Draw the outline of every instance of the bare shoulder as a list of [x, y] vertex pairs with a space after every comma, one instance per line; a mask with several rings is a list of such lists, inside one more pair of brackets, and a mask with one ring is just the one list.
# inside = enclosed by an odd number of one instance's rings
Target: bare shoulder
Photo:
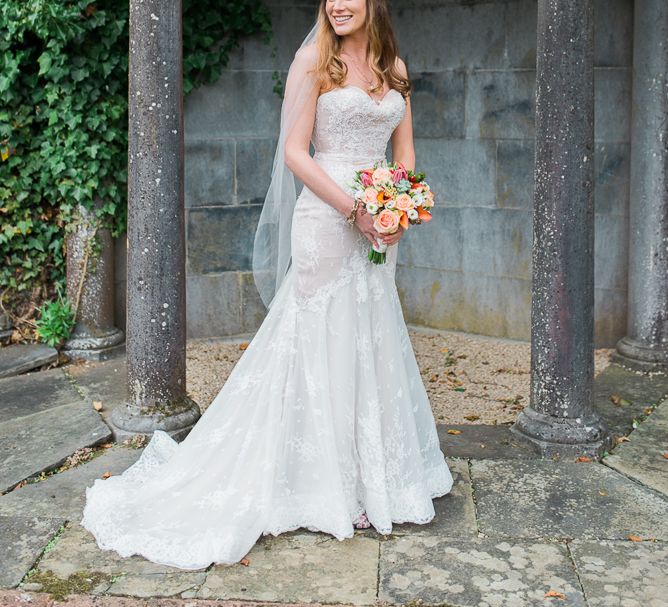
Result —
[[318, 56], [318, 49], [316, 43], [312, 43], [306, 45], [296, 51], [295, 56], [295, 61], [304, 66], [310, 68], [308, 69], [312, 68], [316, 65]]
[[404, 77], [408, 77], [407, 68], [404, 61], [398, 56], [396, 58], [395, 64], [400, 74]]

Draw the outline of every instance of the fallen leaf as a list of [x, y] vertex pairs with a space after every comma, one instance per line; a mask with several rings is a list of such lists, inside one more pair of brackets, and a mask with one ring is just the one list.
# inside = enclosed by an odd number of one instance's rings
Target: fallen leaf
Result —
[[599, 495], [603, 496], [607, 496], [608, 495], [607, 491], [603, 490], [600, 490], [598, 491]]
[[618, 444], [624, 442], [630, 442], [630, 439], [626, 436], [619, 436], [615, 438], [615, 442]]
[[239, 561], [243, 566], [248, 567], [250, 562], [249, 559], [245, 558], [244, 558]]
[[437, 381], [439, 376], [437, 375], [439, 374], [434, 374], [429, 380], [429, 382], [433, 382], [432, 383]]
[[551, 597], [555, 598], [564, 599], [566, 598], [565, 594], [557, 591], [555, 590], [550, 589], [550, 590], [546, 592], [544, 596], [547, 597]]
[[664, 458], [667, 459], [668, 459], [668, 452], [664, 452], [663, 455]]
[[456, 435], [461, 434], [461, 430], [455, 429], [448, 429], [447, 432], [449, 434]]
[[100, 401], [93, 401], [92, 404], [93, 404], [93, 408], [98, 412], [102, 410], [102, 402]]
[[640, 537], [639, 536], [630, 534], [630, 535], [627, 536], [627, 539], [634, 542], [640, 542], [644, 540]]
[[113, 447], [114, 443], [105, 443], [101, 445], [100, 444], [100, 448], [104, 449], [108, 449], [112, 447]]
[[574, 461], [579, 462], [590, 462], [592, 461], [590, 457], [586, 456], [580, 456]]
[[469, 414], [471, 415], [466, 415], [465, 414], [464, 419], [471, 421], [474, 421], [479, 419], [479, 415], [473, 414]]
[[105, 480], [112, 476], [112, 473], [107, 471], [101, 475], [101, 478]]
[[247, 349], [249, 345], [249, 343], [248, 342], [244, 342], [240, 344], [239, 345], [239, 350], [241, 350], [243, 351]]
[[621, 396], [614, 394], [615, 395], [611, 395], [610, 398], [611, 402], [616, 405], [620, 405], [622, 400]]

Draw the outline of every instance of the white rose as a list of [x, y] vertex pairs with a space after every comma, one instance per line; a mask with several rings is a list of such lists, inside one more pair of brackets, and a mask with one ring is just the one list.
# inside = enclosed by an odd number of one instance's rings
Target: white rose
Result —
[[379, 209], [378, 205], [372, 203], [368, 203], [366, 207], [367, 208], [367, 212], [373, 215], [377, 214]]
[[394, 199], [391, 199], [387, 201], [384, 206], [388, 209], [394, 209], [395, 207], [395, 203]]
[[407, 215], [409, 219], [410, 220], [414, 220], [418, 218], [418, 213], [416, 209], [410, 209], [407, 211]]

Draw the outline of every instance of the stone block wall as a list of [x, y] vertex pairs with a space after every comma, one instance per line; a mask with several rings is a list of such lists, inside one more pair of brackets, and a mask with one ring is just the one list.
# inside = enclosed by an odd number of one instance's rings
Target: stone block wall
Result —
[[[397, 280], [408, 323], [521, 339], [529, 339], [532, 224], [536, 0], [395, 0], [391, 5], [401, 53], [415, 85], [412, 103], [417, 167], [424, 170], [439, 197], [432, 222], [408, 233], [401, 243]], [[280, 99], [272, 90], [274, 69], [284, 81], [293, 53], [315, 19], [316, 0], [270, 0], [277, 48], [275, 55], [259, 38], [246, 41], [216, 84], [196, 90], [186, 100], [186, 178], [188, 337], [251, 333], [265, 315], [250, 273], [254, 231], [268, 183], [280, 117]], [[595, 92], [596, 96], [595, 160], [596, 248], [596, 344], [609, 347], [625, 333], [633, 1], [629, 0], [596, 0]], [[118, 312], [124, 316], [123, 296], [118, 299]]]

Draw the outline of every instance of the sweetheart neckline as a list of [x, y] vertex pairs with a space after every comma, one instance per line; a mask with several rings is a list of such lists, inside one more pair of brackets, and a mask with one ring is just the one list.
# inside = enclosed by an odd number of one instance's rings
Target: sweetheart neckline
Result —
[[348, 84], [348, 85], [336, 87], [319, 95], [318, 99], [323, 96], [338, 90], [343, 90], [347, 88], [351, 88], [357, 90], [374, 103], [375, 105], [380, 106], [382, 103], [388, 96], [390, 92], [395, 91], [400, 94], [397, 89], [390, 88], [383, 96], [380, 100], [376, 100], [359, 86]]

